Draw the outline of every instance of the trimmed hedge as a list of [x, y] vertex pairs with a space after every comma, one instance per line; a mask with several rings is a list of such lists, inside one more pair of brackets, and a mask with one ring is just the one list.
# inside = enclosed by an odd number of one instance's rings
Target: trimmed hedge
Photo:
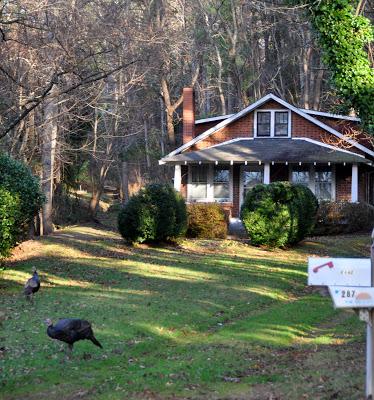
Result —
[[187, 236], [193, 238], [202, 238], [206, 239], [223, 238], [227, 238], [228, 223], [226, 214], [220, 205], [213, 203], [209, 204], [205, 203], [194, 203], [187, 206], [188, 218]]
[[310, 189], [302, 185], [294, 185], [287, 182], [275, 182], [268, 185], [256, 185], [253, 189], [248, 192], [241, 210], [241, 218], [252, 243], [256, 245], [264, 245], [272, 247], [283, 247], [297, 243], [311, 233], [313, 229], [318, 205], [318, 201]]
[[317, 215], [317, 221], [313, 233], [317, 235], [333, 235], [347, 233], [352, 233], [360, 231], [368, 231], [374, 228], [374, 206], [364, 203], [336, 202], [321, 202]]
[[4, 153], [0, 153], [0, 257], [4, 257], [9, 256], [10, 250], [22, 237], [26, 235], [30, 223], [41, 207], [44, 201], [44, 197], [41, 191], [39, 181], [25, 164], [12, 158]]
[[123, 209], [119, 212], [118, 219], [118, 229], [124, 239], [133, 243], [174, 240], [179, 237], [185, 234], [187, 221], [187, 215], [185, 202], [181, 195], [173, 189], [170, 185], [152, 184], [144, 188], [136, 195], [132, 196]]

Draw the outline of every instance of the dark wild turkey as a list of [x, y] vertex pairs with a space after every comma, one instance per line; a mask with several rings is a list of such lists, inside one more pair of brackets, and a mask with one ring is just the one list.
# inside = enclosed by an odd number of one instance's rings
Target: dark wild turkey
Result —
[[74, 343], [80, 340], [89, 340], [98, 347], [103, 348], [99, 341], [95, 337], [91, 325], [88, 321], [79, 319], [60, 319], [54, 326], [52, 320], [48, 319], [45, 321], [48, 327], [47, 329], [47, 333], [50, 338], [58, 340], [64, 342], [68, 344], [68, 348], [69, 354], [72, 352]]
[[26, 297], [27, 300], [33, 303], [33, 294], [37, 292], [39, 290], [40, 286], [40, 280], [39, 276], [35, 267], [32, 268], [33, 275], [26, 283], [24, 289], [24, 293]]

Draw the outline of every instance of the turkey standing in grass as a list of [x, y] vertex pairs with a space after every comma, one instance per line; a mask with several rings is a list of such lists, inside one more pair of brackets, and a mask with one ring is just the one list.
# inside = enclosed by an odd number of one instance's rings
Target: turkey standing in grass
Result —
[[40, 280], [39, 276], [35, 267], [32, 268], [33, 275], [26, 283], [24, 289], [24, 293], [26, 297], [27, 300], [33, 303], [33, 294], [37, 292], [39, 290], [40, 286]]
[[99, 341], [95, 337], [91, 325], [88, 321], [83, 320], [79, 319], [60, 319], [54, 326], [52, 320], [48, 319], [46, 320], [47, 328], [47, 332], [48, 336], [54, 339], [67, 343], [70, 355], [73, 349], [73, 345], [76, 341], [83, 340], [89, 340], [98, 347], [103, 348]]

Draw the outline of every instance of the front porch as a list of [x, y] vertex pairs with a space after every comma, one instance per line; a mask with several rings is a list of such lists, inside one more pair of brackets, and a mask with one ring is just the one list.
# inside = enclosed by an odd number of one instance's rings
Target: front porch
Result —
[[287, 181], [308, 186], [319, 200], [336, 201], [349, 201], [353, 202], [362, 201], [368, 202], [366, 186], [366, 173], [364, 167], [360, 167], [356, 164], [313, 163], [261, 163], [236, 163], [232, 162], [228, 163], [201, 163], [179, 165], [175, 165], [174, 188], [181, 192], [187, 202], [219, 202], [228, 212], [229, 216], [235, 218], [239, 217], [241, 206], [247, 192], [256, 185], [260, 183], [267, 184], [277, 181]]
[[319, 200], [361, 202], [374, 203], [372, 182], [374, 173], [373, 163], [362, 155], [350, 150], [342, 149], [307, 138], [258, 139], [243, 138], [231, 140], [201, 150], [185, 152], [165, 158], [163, 162], [175, 166], [174, 186], [185, 198], [187, 202], [219, 202], [226, 209], [231, 217], [238, 218], [240, 213], [240, 208], [248, 190], [260, 183], [267, 184], [277, 181], [286, 181], [307, 185]]

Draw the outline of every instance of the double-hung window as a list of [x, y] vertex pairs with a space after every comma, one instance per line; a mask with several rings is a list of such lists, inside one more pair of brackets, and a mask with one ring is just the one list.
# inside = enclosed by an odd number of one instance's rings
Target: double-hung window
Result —
[[334, 173], [332, 167], [328, 166], [324, 166], [292, 166], [290, 173], [290, 178], [292, 183], [305, 185], [310, 188], [317, 198], [319, 200], [326, 200], [330, 201], [335, 199], [335, 186]]
[[188, 201], [195, 202], [227, 202], [231, 201], [231, 169], [229, 165], [215, 165], [212, 164], [208, 165], [193, 165], [189, 166]]
[[230, 198], [230, 188], [229, 184], [230, 180], [230, 171], [229, 167], [224, 167], [214, 166], [213, 183], [213, 196], [215, 201], [228, 201]]
[[288, 135], [288, 130], [289, 114], [286, 110], [286, 112], [281, 112], [275, 111], [274, 135], [274, 136], [281, 137], [287, 137]]
[[264, 179], [264, 172], [262, 167], [258, 166], [259, 167], [253, 166], [246, 166], [248, 167], [243, 167], [243, 199], [245, 199], [246, 195], [250, 189], [259, 184], [262, 184]]
[[271, 135], [271, 113], [270, 111], [268, 112], [258, 112], [257, 115], [257, 136], [260, 137], [270, 137]]
[[331, 169], [317, 169], [315, 172], [315, 194], [318, 200], [323, 200], [330, 200], [329, 201], [333, 199], [333, 184], [332, 173]]
[[260, 138], [265, 137], [290, 137], [290, 111], [282, 111], [272, 110], [264, 111], [256, 111], [255, 116], [255, 136]]
[[198, 166], [191, 166], [191, 180], [189, 194], [189, 198], [192, 200], [202, 200], [207, 198], [208, 174], [208, 166], [204, 165], [200, 165]]
[[300, 184], [308, 187], [310, 183], [310, 173], [309, 168], [297, 167], [296, 167], [292, 169], [292, 175], [291, 180], [292, 178], [292, 183], [296, 184]]

